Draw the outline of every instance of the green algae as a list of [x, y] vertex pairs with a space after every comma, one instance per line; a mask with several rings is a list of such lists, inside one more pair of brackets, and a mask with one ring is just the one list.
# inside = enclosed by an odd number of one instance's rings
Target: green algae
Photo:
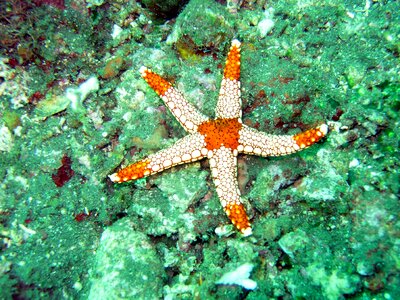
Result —
[[[158, 236], [165, 235], [170, 236], [177, 233], [181, 236], [182, 242], [190, 242], [195, 240], [196, 236], [193, 232], [196, 223], [201, 221], [201, 215], [194, 215], [187, 210], [193, 205], [193, 201], [199, 197], [203, 197], [207, 190], [205, 179], [206, 177], [206, 172], [200, 170], [198, 165], [195, 164], [191, 166], [181, 168], [180, 173], [170, 173], [166, 172], [166, 176], [155, 178], [153, 182], [158, 185], [158, 189], [154, 191], [149, 191], [145, 189], [141, 189], [134, 193], [129, 201], [131, 204], [128, 210], [128, 214], [139, 217], [141, 221], [137, 226], [143, 231], [151, 235]], [[176, 187], [180, 192], [176, 194]]]
[[[185, 44], [188, 49], [192, 48], [193, 51], [197, 49], [204, 49], [212, 47], [220, 47], [225, 45], [226, 41], [230, 41], [234, 36], [233, 16], [221, 5], [216, 5], [215, 1], [207, 0], [191, 0], [176, 20], [176, 23], [172, 32], [168, 40], [169, 43]], [[203, 24], [206, 26], [199, 31], [197, 26], [193, 26], [193, 20]], [[208, 31], [206, 35], [203, 34], [204, 31]]]
[[104, 231], [94, 260], [93, 268], [90, 273], [91, 288], [87, 299], [130, 299], [137, 298], [141, 299], [156, 298], [161, 298], [164, 274], [161, 262], [148, 236], [144, 233], [133, 230], [131, 221], [127, 219], [115, 223]]
[[[85, 5], [72, 7], [68, 1], [64, 11], [49, 7], [30, 8], [29, 21], [33, 16], [40, 20], [36, 25], [14, 24], [21, 47], [31, 53], [32, 60], [22, 52], [5, 47], [1, 49], [0, 116], [7, 147], [1, 147], [0, 170], [1, 298], [55, 299], [60, 298], [94, 298], [102, 293], [121, 298], [137, 295], [148, 298], [185, 299], [265, 299], [269, 298], [398, 299], [400, 259], [398, 254], [399, 210], [399, 91], [398, 62], [399, 4], [395, 2], [371, 2], [283, 1], [246, 3], [232, 15], [224, 5], [211, 1], [192, 1], [177, 10], [168, 8], [168, 15], [177, 15], [176, 20], [166, 19], [164, 13], [156, 14], [135, 1], [104, 3], [87, 14]], [[229, 223], [216, 195], [206, 163], [177, 167], [150, 178], [118, 185], [106, 179], [121, 164], [125, 165], [170, 145], [185, 133], [163, 106], [162, 102], [140, 77], [137, 70], [144, 64], [174, 82], [190, 101], [204, 113], [213, 116], [227, 48], [233, 37], [242, 41], [242, 71], [243, 121], [273, 134], [292, 134], [330, 120], [331, 131], [325, 141], [296, 155], [265, 159], [242, 156], [247, 168], [242, 175], [241, 186], [254, 230], [253, 237], [243, 238], [235, 231], [219, 236], [213, 231]], [[125, 58], [117, 76], [100, 80], [100, 89], [86, 98], [78, 111], [66, 107], [45, 115], [45, 120], [36, 118], [34, 111], [44, 105], [51, 95], [63, 95], [66, 88], [77, 86], [93, 74], [100, 75], [101, 69], [114, 54]], [[215, 285], [220, 276], [244, 264], [256, 265], [249, 278], [257, 282], [258, 288], [249, 292], [239, 286]], [[74, 176], [61, 187], [57, 187], [51, 176], [61, 167], [65, 154], [71, 159]], [[267, 10], [273, 26], [265, 35], [258, 27]], [[195, 59], [183, 60], [178, 45], [194, 55]], [[115, 39], [111, 36], [114, 23], [122, 28], [123, 34]], [[30, 97], [39, 91], [45, 98]]]

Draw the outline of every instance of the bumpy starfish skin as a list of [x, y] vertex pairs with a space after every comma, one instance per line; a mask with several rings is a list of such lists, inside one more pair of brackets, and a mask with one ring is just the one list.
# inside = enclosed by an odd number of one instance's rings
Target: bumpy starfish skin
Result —
[[227, 59], [216, 109], [216, 119], [210, 119], [202, 114], [191, 104], [167, 81], [145, 67], [140, 68], [141, 75], [155, 92], [159, 95], [175, 117], [189, 134], [175, 143], [170, 147], [155, 153], [140, 161], [128, 166], [109, 176], [113, 182], [124, 182], [140, 178], [160, 172], [176, 165], [193, 162], [208, 157], [213, 179], [219, 199], [227, 215], [231, 221], [243, 235], [247, 236], [252, 233], [251, 226], [240, 196], [237, 179], [237, 154], [243, 153], [261, 156], [277, 156], [290, 154], [308, 147], [317, 142], [327, 134], [329, 128], [325, 123], [317, 127], [295, 135], [270, 135], [242, 124], [241, 116], [240, 71], [240, 44], [239, 40], [233, 40]]

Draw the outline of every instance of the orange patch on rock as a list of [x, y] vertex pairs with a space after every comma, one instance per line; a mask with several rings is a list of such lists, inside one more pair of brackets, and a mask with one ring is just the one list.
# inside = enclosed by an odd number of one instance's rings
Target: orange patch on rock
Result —
[[157, 74], [149, 70], [145, 70], [143, 77], [145, 80], [149, 85], [159, 96], [163, 96], [166, 92], [171, 86], [171, 84], [166, 80]]
[[198, 132], [204, 136], [205, 136], [206, 148], [209, 150], [213, 150], [218, 149], [222, 146], [232, 149], [237, 149], [239, 142], [239, 130], [243, 127], [236, 117], [231, 119], [219, 119], [207, 121], [199, 125]]
[[108, 61], [104, 68], [102, 72], [103, 73], [102, 76], [104, 79], [109, 79], [114, 77], [117, 76], [124, 62], [123, 58], [121, 57], [116, 57]]

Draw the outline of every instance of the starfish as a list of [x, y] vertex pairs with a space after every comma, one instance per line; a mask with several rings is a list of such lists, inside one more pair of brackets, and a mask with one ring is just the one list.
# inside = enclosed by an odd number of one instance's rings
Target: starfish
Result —
[[217, 104], [215, 111], [216, 119], [211, 119], [201, 113], [170, 83], [144, 66], [140, 68], [141, 75], [148, 84], [161, 98], [174, 116], [188, 133], [185, 137], [181, 138], [168, 148], [157, 152], [139, 161], [128, 166], [109, 176], [112, 181], [120, 183], [145, 177], [162, 171], [177, 165], [197, 161], [204, 158], [208, 158], [212, 176], [220, 202], [229, 219], [244, 236], [252, 235], [251, 225], [240, 196], [237, 178], [237, 157], [239, 153], [262, 156], [262, 157], [287, 155], [304, 149], [317, 142], [327, 134], [328, 128], [327, 124], [322, 124], [315, 128], [293, 135], [271, 135], [247, 126], [242, 122], [240, 79], [240, 52], [241, 42], [233, 39], [227, 58]]

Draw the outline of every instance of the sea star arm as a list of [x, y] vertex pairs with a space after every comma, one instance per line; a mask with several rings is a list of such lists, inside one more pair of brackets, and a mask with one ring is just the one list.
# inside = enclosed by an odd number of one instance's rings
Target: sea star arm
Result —
[[170, 147], [155, 153], [135, 163], [128, 166], [109, 176], [110, 179], [114, 182], [119, 182], [119, 183], [137, 179], [157, 173], [179, 164], [188, 163], [199, 160], [206, 157], [208, 151], [205, 147], [204, 137], [198, 133], [190, 134], [179, 140]]
[[218, 149], [209, 152], [209, 160], [212, 176], [216, 189], [219, 198], [224, 210], [231, 221], [243, 235], [247, 236], [252, 234], [251, 226], [244, 207], [240, 198], [240, 193], [237, 180], [237, 152], [223, 146]]
[[218, 99], [217, 105], [215, 110], [216, 114], [216, 118], [240, 118], [242, 113], [241, 108], [240, 78], [240, 47], [241, 43], [237, 40], [233, 40], [228, 55], [225, 68]]
[[241, 153], [256, 155], [265, 157], [268, 156], [277, 156], [290, 154], [306, 148], [317, 142], [325, 136], [328, 131], [328, 127], [325, 123], [315, 128], [293, 135], [270, 135], [244, 125], [239, 132], [240, 136], [238, 150]]
[[208, 120], [208, 118], [202, 114], [190, 103], [185, 99], [183, 95], [166, 80], [157, 74], [153, 72], [149, 69], [144, 66], [140, 68], [140, 72], [142, 76], [149, 85], [161, 98], [174, 116], [180, 123], [187, 132], [192, 133], [196, 133], [198, 125]]

